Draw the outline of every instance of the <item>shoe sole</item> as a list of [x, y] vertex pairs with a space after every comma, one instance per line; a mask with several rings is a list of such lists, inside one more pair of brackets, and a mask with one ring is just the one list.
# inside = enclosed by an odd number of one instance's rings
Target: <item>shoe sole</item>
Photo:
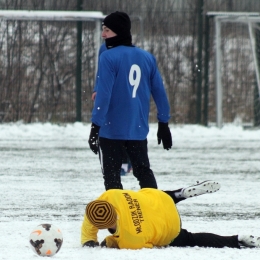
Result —
[[241, 241], [238, 242], [242, 245], [240, 246], [248, 247], [252, 248], [255, 247], [259, 248], [260, 246], [260, 237], [256, 237], [252, 235], [251, 235], [248, 237], [243, 238]]
[[218, 191], [220, 188], [221, 187], [219, 183], [215, 181], [212, 181], [208, 180], [210, 181], [205, 181], [191, 186], [184, 189], [183, 194], [184, 197], [187, 198], [193, 197], [208, 193], [212, 193]]

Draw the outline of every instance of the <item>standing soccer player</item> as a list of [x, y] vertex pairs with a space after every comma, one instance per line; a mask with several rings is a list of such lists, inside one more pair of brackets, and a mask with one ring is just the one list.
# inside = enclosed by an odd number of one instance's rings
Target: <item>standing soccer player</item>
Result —
[[150, 97], [152, 96], [155, 102], [157, 108], [158, 130], [157, 134], [158, 140], [158, 145], [162, 142], [164, 149], [169, 150], [172, 146], [172, 138], [168, 123], [170, 116], [170, 107], [161, 77], [156, 64], [154, 56], [143, 50], [132, 45], [131, 26], [131, 22], [129, 16], [123, 12], [114, 12], [107, 16], [102, 23], [102, 38], [105, 39], [105, 43], [108, 50], [101, 53], [99, 60], [94, 107], [92, 113], [92, 122], [89, 143], [91, 149], [95, 154], [99, 153], [99, 156], [106, 190], [113, 189], [123, 189], [121, 182], [120, 172], [125, 149], [131, 161], [134, 175], [137, 179], [141, 188], [157, 188], [157, 184], [153, 172], [150, 168], [150, 164], [148, 156], [147, 139], [149, 128]]

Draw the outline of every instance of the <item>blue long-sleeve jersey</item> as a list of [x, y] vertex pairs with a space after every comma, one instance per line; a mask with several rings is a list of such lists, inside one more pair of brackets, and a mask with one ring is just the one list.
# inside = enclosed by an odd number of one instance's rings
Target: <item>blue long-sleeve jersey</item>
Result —
[[147, 136], [149, 129], [149, 120], [150, 102], [151, 94], [155, 102], [158, 111], [157, 116], [159, 122], [168, 122], [170, 115], [170, 109], [169, 104], [160, 73], [159, 73], [154, 56], [148, 52], [136, 47], [122, 46], [110, 49], [101, 53], [99, 60], [97, 80], [95, 89], [97, 93], [92, 114], [92, 122], [101, 127], [98, 136], [111, 139], [134, 140], [144, 140]]

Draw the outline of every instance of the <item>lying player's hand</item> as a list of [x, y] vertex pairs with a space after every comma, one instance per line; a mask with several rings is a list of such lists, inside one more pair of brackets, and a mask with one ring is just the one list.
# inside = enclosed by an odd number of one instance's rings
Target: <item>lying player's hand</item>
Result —
[[95, 247], [99, 246], [99, 243], [92, 240], [88, 241], [83, 244], [83, 247]]
[[106, 240], [105, 238], [101, 243], [101, 245], [100, 243], [101, 247], [107, 247]]

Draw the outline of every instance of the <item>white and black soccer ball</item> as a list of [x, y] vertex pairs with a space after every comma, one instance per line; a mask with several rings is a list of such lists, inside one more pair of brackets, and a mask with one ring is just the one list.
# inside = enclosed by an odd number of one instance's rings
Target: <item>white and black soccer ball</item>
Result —
[[30, 235], [29, 241], [32, 249], [37, 255], [42, 256], [52, 256], [56, 254], [60, 249], [62, 245], [63, 241], [63, 237], [61, 232], [59, 228], [51, 224], [41, 224], [34, 228]]

